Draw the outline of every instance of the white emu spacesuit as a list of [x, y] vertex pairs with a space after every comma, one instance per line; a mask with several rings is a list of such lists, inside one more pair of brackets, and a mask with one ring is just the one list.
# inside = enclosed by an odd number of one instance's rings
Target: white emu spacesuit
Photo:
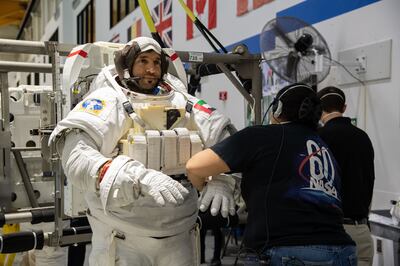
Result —
[[[140, 37], [133, 40], [115, 55], [115, 66], [105, 67], [99, 74], [94, 82], [88, 95], [70, 112], [66, 118], [59, 122], [50, 139], [56, 140], [65, 173], [70, 182], [86, 191], [85, 197], [89, 208], [88, 217], [93, 231], [92, 250], [89, 261], [91, 265], [197, 265], [199, 260], [196, 236], [195, 223], [197, 215], [197, 191], [182, 177], [187, 159], [204, 146], [210, 146], [219, 141], [225, 133], [229, 120], [211, 108], [204, 102], [186, 93], [185, 85], [178, 79], [167, 73], [167, 61], [159, 45], [152, 38]], [[137, 77], [132, 69], [139, 61], [138, 56], [155, 51], [161, 59], [161, 73], [154, 88], [146, 93], [141, 86], [141, 81], [152, 80], [145, 74]], [[209, 190], [211, 195], [207, 198], [212, 200], [221, 189]]]

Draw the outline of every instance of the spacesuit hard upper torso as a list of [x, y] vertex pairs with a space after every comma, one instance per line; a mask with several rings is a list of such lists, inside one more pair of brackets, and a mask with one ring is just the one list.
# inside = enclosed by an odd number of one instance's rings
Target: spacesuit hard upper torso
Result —
[[[123, 148], [118, 149], [123, 142], [127, 140], [129, 133], [137, 133], [137, 123], [129, 116], [123, 103], [129, 100], [136, 114], [144, 116], [143, 110], [152, 105], [163, 106], [167, 108], [175, 108], [180, 110], [179, 119], [171, 122], [172, 126], [169, 130], [176, 128], [183, 129], [191, 132], [195, 131], [206, 147], [218, 142], [225, 128], [229, 124], [229, 120], [206, 106], [200, 101], [184, 92], [185, 87], [178, 79], [169, 75], [166, 81], [172, 90], [160, 96], [147, 96], [131, 93], [119, 86], [115, 79], [114, 67], [106, 67], [100, 73], [87, 97], [72, 110], [65, 119], [59, 122], [52, 135], [51, 140], [60, 133], [68, 129], [80, 129], [89, 135], [95, 142], [99, 152], [106, 157], [114, 158], [123, 152]], [[161, 237], [174, 235], [188, 230], [194, 225], [197, 214], [197, 193], [190, 184], [186, 182], [186, 187], [189, 191], [181, 205], [173, 205], [168, 203], [164, 206], [159, 206], [152, 197], [140, 195], [134, 202], [124, 206], [112, 207], [107, 207], [107, 193], [103, 193], [100, 186], [100, 197], [98, 192], [90, 188], [82, 188], [87, 191], [85, 196], [88, 204], [91, 216], [122, 231], [143, 236]], [[71, 176], [67, 176], [75, 185], [82, 186], [78, 176], [73, 176], [73, 170]], [[149, 119], [145, 127], [149, 130], [162, 131], [154, 127]], [[91, 175], [95, 174], [92, 169]], [[174, 174], [180, 173], [175, 170]]]

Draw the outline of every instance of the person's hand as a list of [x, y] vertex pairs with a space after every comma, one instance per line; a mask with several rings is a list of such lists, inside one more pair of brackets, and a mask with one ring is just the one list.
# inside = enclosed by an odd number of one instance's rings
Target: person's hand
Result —
[[211, 206], [210, 212], [214, 216], [216, 216], [220, 210], [222, 217], [226, 218], [228, 214], [235, 215], [235, 204], [233, 196], [233, 193], [235, 185], [235, 181], [231, 177], [227, 176], [220, 176], [214, 178], [210, 181], [206, 185], [199, 200], [200, 204], [200, 210], [204, 212]]
[[163, 206], [166, 202], [171, 203], [176, 205], [181, 204], [184, 200], [185, 195], [186, 195], [190, 192], [178, 182], [170, 177], [160, 172], [154, 170], [148, 169], [145, 175], [139, 178], [140, 188], [142, 193], [150, 195], [158, 204]]

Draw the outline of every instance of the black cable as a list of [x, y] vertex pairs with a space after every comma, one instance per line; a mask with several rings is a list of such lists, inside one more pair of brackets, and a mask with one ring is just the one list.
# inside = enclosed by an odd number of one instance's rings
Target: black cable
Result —
[[281, 153], [283, 149], [285, 134], [285, 129], [284, 125], [280, 124], [279, 125], [281, 126], [282, 130], [282, 135], [279, 150], [272, 168], [271, 175], [268, 182], [266, 191], [265, 196], [265, 213], [266, 211], [265, 219], [267, 235], [266, 243], [262, 249], [262, 253], [265, 250], [268, 244], [270, 235], [269, 233], [268, 220], [268, 214], [267, 216], [268, 210], [268, 196], [271, 185], [272, 180], [275, 175], [276, 168], [278, 164], [280, 157]]
[[168, 48], [163, 41], [161, 37], [158, 32], [151, 32], [151, 34], [154, 40], [156, 40], [161, 47], [162, 48]]
[[[213, 42], [215, 42], [226, 55], [228, 52], [226, 49], [219, 41], [208, 29], [197, 17], [194, 22], [195, 25], [200, 32], [214, 50], [217, 53], [221, 53], [220, 52]], [[236, 72], [239, 79], [246, 91], [250, 93], [252, 85], [252, 82], [248, 79], [244, 79]], [[232, 67], [231, 65], [225, 64], [224, 65], [231, 71], [235, 71]], [[219, 69], [219, 67], [214, 64], [209, 64], [211, 65], [215, 65], [215, 69], [219, 70], [219, 73], [223, 72], [223, 71]]]
[[219, 51], [212, 41], [211, 40], [207, 33], [204, 30], [200, 25], [200, 24], [195, 23], [195, 24], [198, 29], [206, 39], [209, 44], [210, 44], [216, 53], [219, 53]]
[[99, 74], [97, 73], [95, 74], [90, 74], [84, 77], [84, 78], [88, 78], [93, 76], [97, 76]]
[[274, 102], [274, 99], [269, 105], [265, 113], [264, 114], [261, 125], [265, 124], [264, 123], [264, 119], [265, 121], [266, 116], [271, 108]]
[[196, 19], [195, 21], [195, 25], [197, 22], [203, 30], [203, 32], [213, 39], [213, 40], [220, 48], [224, 53], [228, 53], [228, 52], [225, 48], [219, 41], [209, 30], [200, 20]]
[[351, 71], [349, 71], [347, 67], [338, 61], [333, 59], [326, 56], [323, 56], [326, 58], [337, 64], [343, 68], [349, 75], [359, 82], [364, 86], [365, 86], [365, 82], [355, 76], [354, 75]]

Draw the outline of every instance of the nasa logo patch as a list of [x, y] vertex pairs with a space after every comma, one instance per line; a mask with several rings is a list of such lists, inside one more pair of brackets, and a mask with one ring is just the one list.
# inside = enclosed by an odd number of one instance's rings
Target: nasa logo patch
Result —
[[88, 99], [83, 102], [82, 103], [80, 109], [79, 107], [79, 111], [87, 112], [99, 116], [101, 113], [104, 109], [106, 105], [105, 101], [97, 99]]

